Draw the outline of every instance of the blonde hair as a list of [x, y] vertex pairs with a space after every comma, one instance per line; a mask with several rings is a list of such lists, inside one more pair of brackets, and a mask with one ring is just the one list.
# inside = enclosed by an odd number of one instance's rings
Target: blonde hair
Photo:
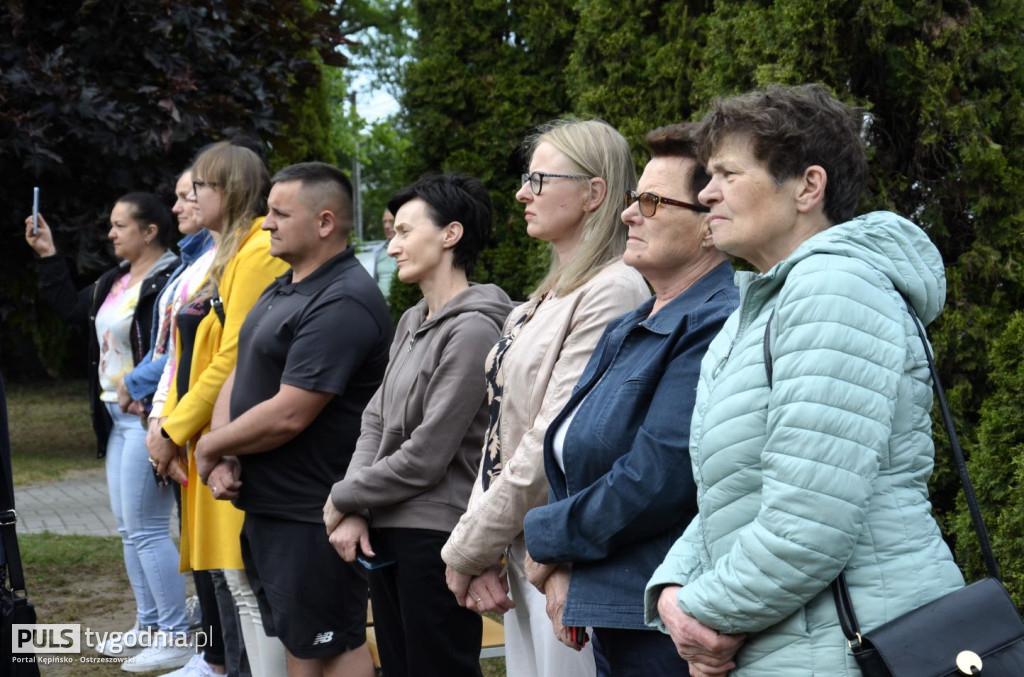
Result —
[[576, 172], [604, 179], [607, 188], [604, 199], [596, 210], [585, 215], [582, 225], [582, 240], [570, 260], [563, 265], [553, 255], [550, 270], [530, 297], [537, 298], [549, 292], [562, 296], [571, 292], [585, 283], [609, 263], [621, 257], [625, 250], [627, 230], [620, 218], [625, 191], [634, 188], [637, 182], [635, 167], [627, 141], [618, 131], [603, 121], [562, 119], [553, 121], [543, 126], [525, 142], [526, 154], [531, 158], [539, 143], [549, 143], [570, 160]]
[[242, 240], [256, 218], [266, 214], [266, 197], [269, 185], [268, 173], [261, 159], [251, 150], [225, 142], [220, 142], [210, 147], [199, 156], [192, 169], [193, 179], [197, 176], [221, 193], [221, 212], [220, 237], [204, 289], [213, 284], [219, 285], [226, 267], [239, 250]]

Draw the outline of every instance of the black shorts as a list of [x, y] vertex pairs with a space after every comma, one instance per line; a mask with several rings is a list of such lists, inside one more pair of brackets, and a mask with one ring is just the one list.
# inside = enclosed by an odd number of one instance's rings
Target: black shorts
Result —
[[323, 525], [279, 519], [247, 512], [241, 535], [242, 556], [247, 576], [257, 600], [266, 634], [279, 638], [291, 654], [301, 659], [327, 658], [364, 645], [366, 639], [366, 618], [368, 587], [366, 572], [361, 566], [344, 562], [329, 542]]

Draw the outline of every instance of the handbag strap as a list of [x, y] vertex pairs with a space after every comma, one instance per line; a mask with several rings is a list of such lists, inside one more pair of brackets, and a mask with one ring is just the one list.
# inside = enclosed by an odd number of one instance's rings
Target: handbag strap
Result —
[[[926, 335], [923, 325], [906, 296], [900, 294], [913, 321], [923, 345], [933, 383], [933, 387], [939, 404], [954, 460], [988, 574], [993, 578], [1000, 580], [1000, 573], [994, 555], [979, 503], [976, 496], [952, 417]], [[840, 573], [831, 586], [839, 618], [844, 634], [854, 647], [860, 645], [860, 633], [844, 573]], [[775, 314], [774, 308], [765, 329], [764, 351], [766, 372], [770, 388], [773, 384], [773, 375], [771, 355], [769, 350], [771, 321]]]
[[[908, 299], [903, 295], [904, 302], [922, 341], [933, 383], [933, 387], [938, 400], [954, 460], [965, 496], [975, 531], [978, 538], [987, 571], [992, 578], [999, 580], [1000, 575], [978, 501], [973, 488], [964, 456], [939, 376], [923, 326]], [[861, 646], [861, 636], [844, 574], [842, 571], [831, 585], [841, 627], [854, 650]]]
[[[26, 598], [24, 575], [15, 527], [17, 517], [14, 508], [13, 483], [11, 468], [8, 421], [4, 383], [0, 376], [0, 466], [3, 475], [0, 479], [0, 542], [2, 542], [10, 584], [15, 600]], [[5, 565], [0, 564], [0, 570]]]
[[1001, 576], [994, 555], [979, 503], [976, 496], [953, 420], [923, 326], [908, 300], [904, 296], [904, 301], [921, 338], [933, 381], [933, 385], [940, 407], [955, 464], [959, 475], [975, 531], [978, 538], [986, 568], [990, 577], [1000, 580]]

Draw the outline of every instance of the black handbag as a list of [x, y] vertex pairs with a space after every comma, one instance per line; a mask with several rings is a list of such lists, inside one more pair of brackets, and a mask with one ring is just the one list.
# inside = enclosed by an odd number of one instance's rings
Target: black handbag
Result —
[[34, 654], [19, 653], [16, 663], [12, 651], [12, 624], [36, 623], [36, 614], [33, 606], [28, 600], [15, 528], [16, 516], [14, 509], [6, 403], [2, 378], [0, 378], [0, 541], [3, 547], [4, 559], [0, 561], [0, 677], [39, 677], [39, 669]]
[[908, 301], [903, 298], [923, 342], [937, 397], [975, 530], [978, 537], [989, 577], [942, 597], [867, 632], [860, 632], [843, 573], [831, 585], [841, 626], [854, 657], [865, 677], [939, 677], [961, 675], [981, 675], [985, 677], [1024, 677], [1024, 624], [1008, 593], [999, 580], [999, 572], [955, 429], [922, 324]]

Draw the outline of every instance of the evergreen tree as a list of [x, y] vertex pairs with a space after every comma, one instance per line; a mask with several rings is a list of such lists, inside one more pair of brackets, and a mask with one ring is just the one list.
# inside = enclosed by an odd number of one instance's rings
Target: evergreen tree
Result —
[[405, 178], [410, 181], [427, 172], [460, 172], [481, 178], [491, 191], [495, 214], [494, 246], [483, 255], [475, 278], [500, 284], [513, 298], [524, 299], [546, 269], [540, 247], [526, 235], [521, 209], [512, 197], [520, 186], [519, 177], [529, 160], [520, 151], [524, 137], [539, 124], [565, 114], [570, 108], [563, 75], [576, 16], [567, 0], [545, 1], [477, 0], [461, 3], [450, 0], [421, 0], [415, 3], [417, 39], [413, 51], [414, 60], [406, 70], [402, 103], [414, 159]]
[[[1024, 600], [1024, 564], [1018, 555], [1024, 509], [1018, 499], [1022, 480], [1019, 423], [1008, 411], [1009, 404], [1020, 400], [1020, 328], [1012, 313], [1024, 306], [1024, 242], [1020, 237], [1024, 198], [1019, 188], [1024, 170], [1024, 49], [1020, 40], [1024, 3], [1008, 0], [972, 4], [934, 0], [795, 0], [718, 2], [711, 7], [675, 1], [658, 5], [635, 0], [623, 7], [601, 0], [584, 0], [574, 47], [571, 80], [577, 109], [601, 114], [628, 131], [632, 140], [643, 128], [665, 123], [664, 113], [678, 107], [678, 121], [698, 117], [711, 99], [771, 83], [823, 82], [845, 101], [865, 107], [873, 116], [865, 130], [872, 170], [862, 209], [889, 208], [918, 222], [938, 246], [947, 265], [947, 307], [929, 332], [950, 398], [997, 541], [997, 550], [1017, 600]], [[951, 520], [959, 485], [948, 464], [948, 444], [937, 422], [937, 471], [932, 481], [933, 501], [947, 534], [957, 538], [961, 555], [976, 547], [966, 520]], [[675, 78], [689, 78], [693, 85], [658, 86]], [[660, 55], [675, 53], [680, 63], [659, 62]]]
[[602, 0], [583, 0], [580, 4], [580, 19], [575, 36], [567, 80], [575, 111], [582, 116], [601, 118], [618, 129], [637, 151], [638, 167], [645, 165], [647, 157], [640, 152], [645, 134], [655, 127], [691, 119], [697, 107], [691, 97], [697, 64], [700, 59], [701, 41], [711, 3], [706, 0], [667, 3], [650, 0], [629, 0], [623, 3], [613, 3]]

